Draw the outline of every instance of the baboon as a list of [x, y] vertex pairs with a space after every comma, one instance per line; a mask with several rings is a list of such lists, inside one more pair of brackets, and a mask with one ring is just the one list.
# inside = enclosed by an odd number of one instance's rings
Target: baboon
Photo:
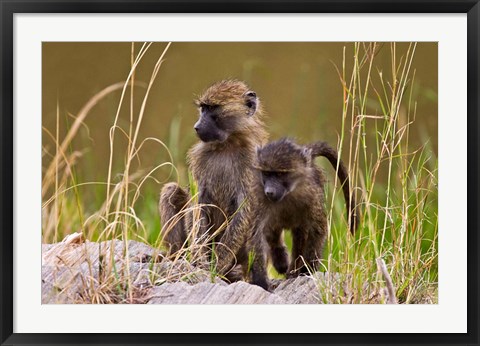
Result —
[[[256, 217], [258, 221], [256, 225], [264, 235], [270, 251], [270, 257], [275, 268], [279, 273], [294, 277], [309, 270], [315, 270], [319, 263], [327, 234], [327, 225], [324, 190], [325, 180], [323, 173], [314, 163], [314, 159], [319, 156], [325, 156], [336, 170], [338, 163], [338, 175], [340, 182], [343, 186], [343, 191], [349, 215], [349, 227], [352, 235], [358, 224], [354, 198], [350, 199], [348, 173], [342, 162], [338, 160], [337, 151], [324, 142], [318, 142], [304, 146], [298, 145], [292, 140], [284, 138], [257, 149], [257, 158], [256, 165], [257, 171], [256, 180], [254, 185]], [[283, 229], [291, 229], [293, 241], [292, 258], [290, 262], [283, 238]]]
[[[261, 118], [262, 114], [259, 98], [244, 82], [236, 80], [224, 80], [211, 85], [195, 102], [199, 110], [199, 120], [195, 123], [194, 128], [200, 141], [189, 150], [187, 160], [198, 187], [199, 194], [198, 201], [202, 205], [200, 235], [211, 235], [218, 231], [227, 220], [227, 225], [214, 239], [217, 271], [222, 274], [229, 272], [235, 263], [241, 264], [246, 276], [247, 267], [251, 267], [251, 282], [268, 289], [264, 260], [265, 252], [262, 247], [263, 239], [261, 234], [255, 235], [252, 225], [253, 215], [251, 203], [248, 198], [251, 194], [254, 175], [255, 148], [266, 143], [267, 135]], [[174, 217], [187, 202], [189, 194], [175, 183], [169, 183], [162, 190], [160, 201], [160, 212], [163, 223]], [[186, 240], [189, 227], [189, 219], [178, 223], [164, 239], [172, 252], [177, 251]]]

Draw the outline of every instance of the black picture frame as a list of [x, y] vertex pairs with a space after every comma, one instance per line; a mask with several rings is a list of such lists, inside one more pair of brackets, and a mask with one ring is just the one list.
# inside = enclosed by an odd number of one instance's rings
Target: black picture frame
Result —
[[[293, 345], [308, 344], [419, 344], [478, 345], [479, 311], [479, 248], [478, 225], [479, 214], [478, 197], [480, 193], [478, 182], [479, 168], [479, 153], [480, 55], [479, 27], [480, 7], [479, 0], [333, 0], [198, 0], [129, 0], [111, 1], [107, 0], [85, 1], [47, 0], [31, 1], [0, 0], [1, 20], [1, 75], [0, 96], [1, 114], [0, 121], [1, 137], [0, 176], [1, 206], [0, 211], [1, 229], [0, 233], [1, 255], [1, 307], [0, 340], [2, 345], [35, 345], [39, 344], [52, 345], [66, 344], [71, 345], [90, 344], [101, 345], [114, 344], [118, 345], [219, 344], [289, 344]], [[14, 179], [13, 164], [14, 155], [13, 138], [13, 18], [15, 13], [230, 13], [419, 13], [467, 13], [468, 71], [467, 85], [468, 89], [468, 128], [467, 133], [468, 151], [468, 221], [468, 332], [464, 334], [317, 334], [232, 334], [225, 336], [206, 334], [63, 334], [13, 333], [13, 231], [15, 226], [13, 222], [13, 183]]]

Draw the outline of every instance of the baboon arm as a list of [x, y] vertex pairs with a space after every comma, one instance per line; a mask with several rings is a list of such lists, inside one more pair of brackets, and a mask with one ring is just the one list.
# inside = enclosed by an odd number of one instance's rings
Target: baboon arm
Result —
[[237, 254], [246, 240], [246, 228], [249, 227], [249, 221], [246, 217], [249, 215], [248, 206], [246, 205], [236, 212], [223, 234], [221, 238], [221, 245], [216, 245], [217, 265], [217, 270], [221, 273], [227, 272], [231, 267], [235, 260], [235, 254]]

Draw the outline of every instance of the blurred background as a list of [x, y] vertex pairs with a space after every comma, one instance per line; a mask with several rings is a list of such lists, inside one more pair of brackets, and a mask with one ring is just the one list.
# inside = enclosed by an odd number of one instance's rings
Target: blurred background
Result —
[[[171, 44], [147, 101], [139, 138], [155, 137], [163, 141], [170, 150], [179, 173], [178, 178], [183, 185], [188, 183], [185, 155], [189, 147], [197, 140], [192, 127], [198, 116], [192, 100], [214, 81], [227, 78], [238, 78], [246, 81], [259, 96], [266, 112], [265, 120], [272, 140], [284, 136], [294, 137], [303, 143], [324, 139], [336, 146], [341, 131], [343, 92], [338, 71], [342, 71], [342, 61], [345, 55], [347, 76], [351, 75], [354, 43], [218, 43], [186, 42]], [[43, 46], [42, 77], [43, 101], [42, 105], [43, 143], [44, 149], [43, 166], [48, 166], [55, 151], [55, 143], [47, 132], [55, 136], [58, 118], [59, 139], [63, 139], [79, 110], [97, 93], [111, 84], [125, 81], [130, 70], [132, 44], [128, 42], [45, 42]], [[77, 150], [81, 154], [75, 165], [76, 182], [106, 182], [110, 149], [109, 132], [114, 121], [122, 89], [110, 94], [95, 105], [86, 118], [82, 127], [70, 145], [68, 150]], [[437, 157], [437, 43], [418, 43], [412, 65], [415, 75], [411, 88], [407, 91], [416, 105], [416, 121], [410, 128], [410, 148], [414, 150], [428, 142], [429, 150]], [[166, 43], [153, 43], [136, 69], [135, 79], [139, 86], [134, 91], [133, 114], [138, 114], [155, 63], [166, 47]], [[139, 214], [156, 215], [156, 203], [162, 182], [178, 180], [167, 167], [155, 173], [156, 183], [152, 178], [142, 190], [142, 200], [148, 202], [140, 208]], [[146, 143], [132, 171], [141, 170], [148, 172], [152, 167], [168, 160], [167, 151], [154, 142]], [[372, 77], [378, 86], [378, 76], [382, 73], [384, 80], [391, 80], [391, 46], [387, 43], [379, 45]], [[105, 186], [83, 187], [80, 192], [86, 213], [97, 210], [105, 198]], [[120, 133], [115, 136], [114, 172], [122, 172], [127, 141]], [[119, 126], [128, 132], [130, 116], [129, 90], [120, 114]], [[368, 100], [368, 109], [372, 116], [382, 113], [377, 100]], [[408, 43], [397, 43], [395, 54], [400, 62], [408, 47]], [[369, 127], [367, 138], [375, 139], [375, 127]], [[142, 43], [135, 43], [134, 48], [137, 54]], [[160, 227], [157, 219], [154, 228]]]

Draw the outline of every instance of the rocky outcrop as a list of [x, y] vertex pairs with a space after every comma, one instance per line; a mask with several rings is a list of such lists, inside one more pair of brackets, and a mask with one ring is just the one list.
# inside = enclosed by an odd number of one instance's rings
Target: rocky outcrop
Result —
[[[316, 277], [304, 276], [293, 279], [273, 281], [273, 292], [268, 292], [257, 286], [242, 282], [227, 284], [207, 271], [192, 265], [183, 259], [172, 260], [165, 258], [161, 252], [143, 243], [132, 241], [125, 242], [117, 240], [95, 243], [78, 240], [42, 245], [42, 304], [62, 303], [124, 303], [175, 304], [321, 304], [318, 283], [329, 278], [321, 273], [316, 273]], [[125, 287], [130, 287], [131, 296], [125, 296]]]
[[314, 278], [304, 276], [294, 279], [285, 280], [276, 288], [272, 292], [268, 292], [258, 286], [252, 285], [242, 281], [231, 284], [223, 282], [216, 283], [204, 282], [192, 285], [183, 282], [171, 283], [167, 283], [157, 287], [152, 288], [148, 303], [151, 304], [257, 304], [316, 304], [321, 303]]

